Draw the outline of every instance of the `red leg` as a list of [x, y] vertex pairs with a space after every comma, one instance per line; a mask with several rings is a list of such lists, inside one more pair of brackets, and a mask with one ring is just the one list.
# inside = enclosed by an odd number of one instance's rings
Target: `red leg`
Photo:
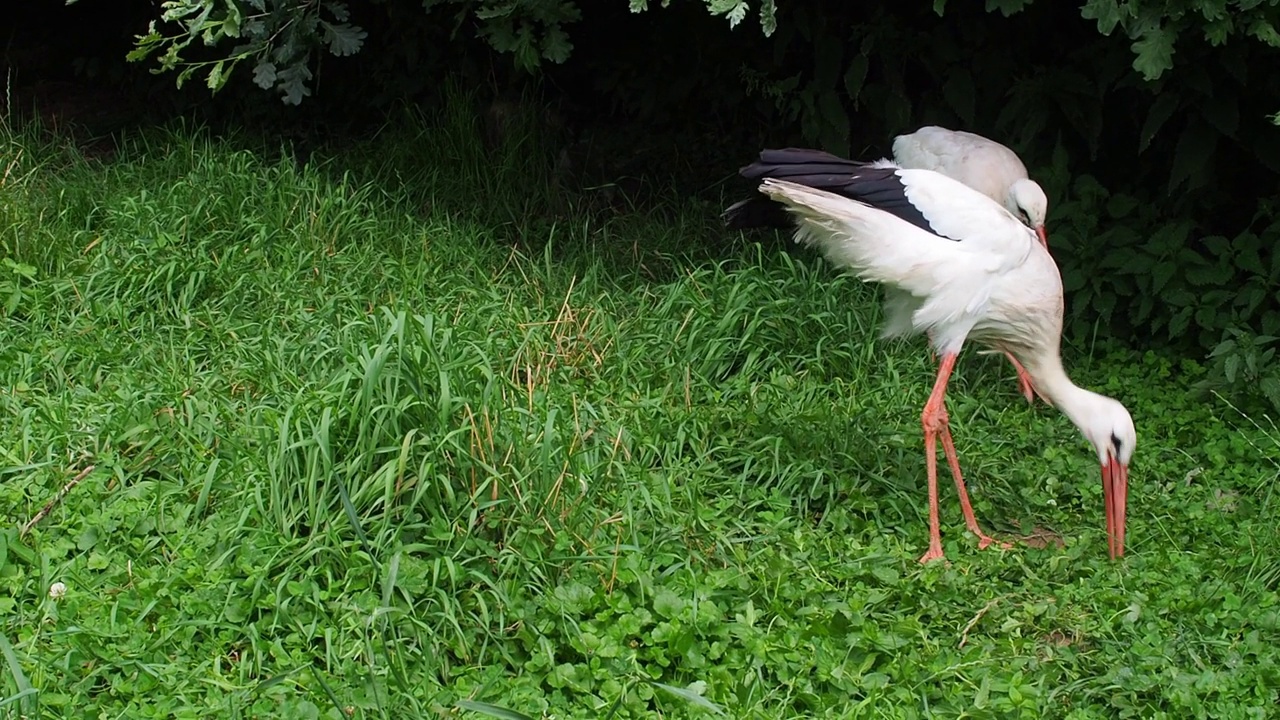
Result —
[[1028, 402], [1034, 404], [1035, 393], [1033, 384], [1027, 372], [1015, 357], [1011, 354], [1007, 352], [1005, 354], [1016, 370], [1021, 392]]
[[[982, 531], [977, 523], [962, 476], [953, 440], [949, 431], [948, 418], [945, 406], [945, 389], [956, 360], [956, 354], [947, 354], [942, 357], [934, 387], [922, 414], [922, 423], [925, 435], [926, 462], [929, 498], [930, 538], [928, 551], [919, 559], [922, 563], [945, 558], [941, 545], [937, 482], [936, 441], [940, 434], [947, 461], [955, 482], [967, 526], [980, 540], [979, 548], [983, 549], [997, 541]], [[1004, 548], [1012, 547], [1006, 543], [998, 543]]]
[[984, 549], [993, 543], [997, 543], [1002, 549], [1008, 549], [1013, 546], [1008, 543], [1000, 542], [983, 532], [977, 522], [969, 498], [959, 465], [957, 453], [948, 426], [944, 419], [944, 424], [940, 430], [944, 451], [955, 482], [966, 524], [970, 531], [980, 539], [979, 549]]
[[942, 357], [934, 387], [922, 413], [922, 422], [925, 438], [926, 462], [929, 503], [929, 516], [930, 526], [929, 549], [920, 559], [921, 563], [944, 559], [944, 553], [941, 545], [937, 482], [936, 442], [939, 431], [946, 427], [947, 417], [944, 403], [946, 386], [956, 360], [955, 353], [948, 353]]

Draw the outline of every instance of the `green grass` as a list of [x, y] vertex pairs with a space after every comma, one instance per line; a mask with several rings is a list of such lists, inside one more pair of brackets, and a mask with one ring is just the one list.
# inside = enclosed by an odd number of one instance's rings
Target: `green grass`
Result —
[[[504, 708], [532, 717], [705, 717], [713, 704], [732, 718], [889, 717], [1264, 717], [1274, 712], [1280, 680], [1280, 539], [1274, 523], [1280, 442], [1274, 429], [1189, 390], [1203, 372], [1195, 363], [1098, 347], [1066, 349], [1075, 380], [1126, 401], [1139, 427], [1125, 561], [1107, 561], [1097, 461], [1067, 419], [1043, 405], [1027, 407], [1003, 358], [965, 353], [950, 392], [951, 421], [980, 520], [1006, 537], [1049, 528], [1066, 546], [978, 552], [944, 478], [943, 539], [950, 563], [919, 567], [927, 526], [919, 417], [934, 371], [924, 344], [877, 341], [876, 294], [804, 252], [729, 236], [716, 225], [715, 204], [691, 199], [620, 212], [560, 188], [531, 137], [486, 150], [461, 103], [306, 167], [184, 128], [132, 137], [109, 163], [90, 162], [32, 130], [5, 134], [0, 192], [0, 493], [0, 711], [10, 717], [443, 717]], [[94, 469], [25, 536], [18, 531], [86, 467]]]

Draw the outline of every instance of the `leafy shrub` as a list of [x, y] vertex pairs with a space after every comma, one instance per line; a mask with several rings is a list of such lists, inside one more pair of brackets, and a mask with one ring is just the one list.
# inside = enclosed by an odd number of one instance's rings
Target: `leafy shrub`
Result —
[[[174, 0], [165, 4], [160, 21], [179, 25], [186, 32], [165, 36], [152, 23], [147, 34], [139, 38], [137, 47], [129, 56], [129, 60], [141, 60], [162, 49], [158, 59], [162, 69], [168, 71], [180, 68], [177, 77], [179, 88], [194, 72], [203, 71], [208, 88], [216, 91], [224, 85], [237, 65], [246, 60], [254, 60], [253, 80], [262, 89], [278, 89], [286, 103], [297, 105], [311, 91], [308, 82], [313, 78], [311, 67], [315, 50], [322, 47], [335, 56], [351, 55], [360, 50], [368, 33], [349, 23], [347, 3], [331, 1], [299, 4], [276, 0], [245, 0], [244, 7], [237, 1], [201, 0]], [[182, 54], [198, 38], [205, 45], [229, 42], [238, 42], [225, 57], [194, 61], [183, 60]]]

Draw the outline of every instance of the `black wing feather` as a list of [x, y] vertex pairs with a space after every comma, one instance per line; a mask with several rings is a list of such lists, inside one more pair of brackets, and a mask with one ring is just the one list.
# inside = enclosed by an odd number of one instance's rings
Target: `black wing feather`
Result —
[[[757, 161], [741, 169], [739, 175], [754, 181], [770, 178], [785, 180], [860, 201], [896, 216], [931, 233], [938, 234], [919, 209], [908, 200], [905, 186], [895, 167], [874, 167], [870, 164], [845, 159], [819, 150], [796, 148], [763, 150]], [[757, 192], [753, 197], [730, 206], [723, 214], [730, 229], [743, 229], [759, 227], [790, 227], [793, 222], [781, 204]]]

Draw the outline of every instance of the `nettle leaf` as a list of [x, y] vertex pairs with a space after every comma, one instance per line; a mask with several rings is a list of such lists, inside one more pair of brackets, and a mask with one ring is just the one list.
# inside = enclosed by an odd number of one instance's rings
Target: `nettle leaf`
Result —
[[1274, 374], [1270, 374], [1263, 377], [1260, 381], [1259, 386], [1262, 393], [1275, 408], [1280, 409], [1280, 380]]
[[[1150, 317], [1155, 304], [1149, 291], [1143, 291], [1139, 296], [1139, 303], [1137, 308], [1132, 314], [1132, 321], [1135, 323], [1141, 323], [1146, 321]], [[1158, 318], [1154, 323], [1158, 326], [1159, 322]]]
[[1237, 354], [1226, 355], [1224, 366], [1224, 373], [1228, 382], [1234, 383], [1239, 372], [1241, 364], [1241, 356]]
[[1184, 307], [1175, 313], [1170, 319], [1168, 325], [1168, 337], [1175, 338], [1183, 334], [1186, 330], [1189, 324], [1193, 310], [1191, 307]]
[[1172, 58], [1176, 36], [1175, 32], [1165, 27], [1158, 27], [1146, 31], [1140, 39], [1133, 43], [1131, 47], [1136, 56], [1133, 65], [1134, 69], [1142, 73], [1145, 80], [1151, 81], [1160, 77], [1164, 72], [1172, 67]]
[[1200, 242], [1204, 245], [1211, 255], [1221, 261], [1223, 257], [1232, 253], [1232, 249], [1231, 242], [1224, 236], [1218, 235], [1201, 237]]
[[321, 21], [320, 25], [323, 30], [323, 39], [332, 54], [340, 57], [353, 55], [360, 50], [368, 33], [360, 28], [346, 23], [335, 25], [327, 22]]
[[1266, 300], [1268, 293], [1265, 287], [1260, 284], [1255, 277], [1255, 282], [1250, 283], [1237, 293], [1234, 299], [1234, 305], [1242, 309], [1246, 315], [1250, 315]]
[[1073, 192], [1082, 200], [1091, 203], [1098, 203], [1108, 197], [1108, 192], [1095, 177], [1086, 173], [1081, 173], [1076, 176], [1073, 186]]
[[1120, 270], [1121, 271], [1129, 266], [1137, 256], [1135, 252], [1131, 247], [1123, 246], [1118, 246], [1114, 243], [1107, 242], [1106, 245], [1115, 249], [1104, 255], [1098, 262], [1098, 267], [1106, 269]]
[[1180, 96], [1176, 93], [1170, 92], [1163, 92], [1153, 103], [1140, 133], [1139, 144], [1139, 153], [1144, 152], [1149, 146], [1154, 137], [1166, 123], [1178, 108]]
[[1263, 241], [1257, 234], [1246, 230], [1233, 238], [1232, 242], [1232, 246], [1236, 252], [1243, 252], [1258, 251], [1262, 249], [1264, 245]]
[[1232, 267], [1225, 263], [1219, 263], [1209, 265], [1189, 267], [1185, 268], [1185, 277], [1191, 284], [1199, 286], [1220, 285], [1226, 283], [1234, 274]]
[[1064, 292], [1069, 293], [1073, 293], [1079, 290], [1085, 286], [1085, 274], [1075, 267], [1062, 268], [1061, 274]]
[[1116, 219], [1122, 218], [1127, 216], [1137, 207], [1139, 203], [1138, 199], [1130, 195], [1118, 193], [1110, 197], [1107, 203], [1107, 212], [1110, 217]]
[[1259, 252], [1260, 246], [1258, 237], [1252, 233], [1246, 231], [1237, 236], [1232, 243], [1233, 247], [1232, 255], [1236, 266], [1240, 269], [1248, 271], [1258, 276], [1264, 276], [1268, 274]]
[[845, 72], [844, 81], [846, 91], [851, 100], [857, 101], [863, 87], [869, 68], [869, 60], [866, 54], [859, 54], [853, 58]]
[[1151, 271], [1152, 283], [1152, 294], [1158, 295], [1177, 271], [1178, 267], [1176, 263], [1172, 262], [1160, 262], [1155, 264]]
[[1088, 0], [1082, 8], [1080, 13], [1084, 19], [1096, 20], [1099, 32], [1105, 36], [1109, 36], [1121, 19], [1121, 13], [1116, 0]]
[[1186, 249], [1186, 243], [1191, 231], [1191, 224], [1185, 221], [1167, 223], [1156, 230], [1142, 247], [1147, 252], [1158, 257], [1176, 254]]
[[[1236, 351], [1237, 343], [1235, 339], [1231, 338], [1220, 341], [1208, 355], [1209, 358], [1219, 357]], [[1228, 328], [1228, 333], [1238, 337], [1239, 333], [1233, 328]]]
[[1094, 301], [1094, 305], [1100, 315], [1108, 322], [1111, 320], [1117, 300], [1116, 295], [1112, 292], [1103, 290], [1097, 293]]
[[[1175, 149], [1168, 190], [1171, 193], [1185, 181], [1189, 181], [1205, 171], [1211, 158], [1216, 150], [1219, 134], [1211, 130], [1203, 120], [1195, 117], [1183, 130]], [[1195, 183], [1189, 183], [1191, 187], [1195, 187]]]
[[1158, 259], [1148, 254], [1135, 252], [1132, 259], [1126, 268], [1122, 269], [1122, 273], [1127, 274], [1139, 274], [1146, 276], [1158, 262]]
[[1198, 306], [1199, 298], [1197, 295], [1183, 288], [1172, 289], [1164, 295], [1164, 299], [1166, 303], [1173, 307], [1193, 309]]

